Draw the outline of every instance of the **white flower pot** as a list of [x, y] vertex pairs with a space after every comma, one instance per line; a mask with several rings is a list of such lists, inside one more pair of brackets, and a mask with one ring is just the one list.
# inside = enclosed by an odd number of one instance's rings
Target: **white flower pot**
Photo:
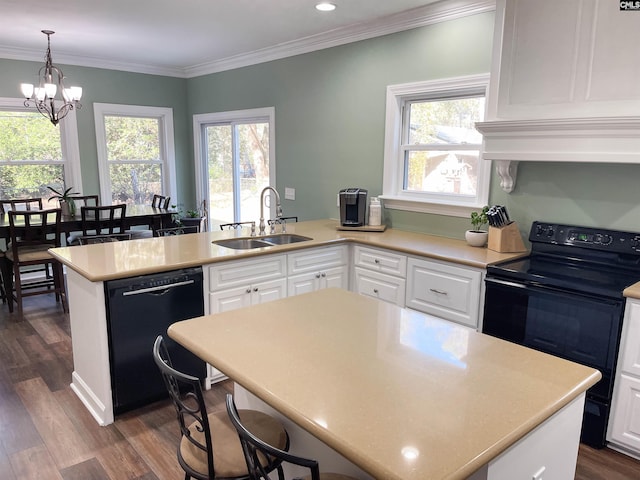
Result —
[[479, 247], [483, 247], [486, 245], [488, 238], [488, 232], [484, 231], [467, 230], [465, 233], [465, 238], [467, 242], [470, 246]]

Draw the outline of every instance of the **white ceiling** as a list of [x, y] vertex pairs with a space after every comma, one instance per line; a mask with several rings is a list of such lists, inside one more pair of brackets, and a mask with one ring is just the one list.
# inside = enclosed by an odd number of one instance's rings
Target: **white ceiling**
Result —
[[338, 6], [334, 12], [323, 13], [315, 9], [316, 0], [0, 0], [0, 58], [43, 61], [46, 48], [46, 36], [40, 32], [45, 29], [57, 32], [50, 38], [54, 64], [70, 64], [184, 77], [190, 77], [298, 54], [408, 29], [425, 24], [442, 15], [456, 16], [469, 9], [483, 11], [494, 1], [488, 0], [332, 0]]

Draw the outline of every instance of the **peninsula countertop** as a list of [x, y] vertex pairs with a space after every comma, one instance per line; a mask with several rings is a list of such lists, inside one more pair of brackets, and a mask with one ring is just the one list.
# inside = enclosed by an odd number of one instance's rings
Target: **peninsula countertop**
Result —
[[485, 248], [471, 247], [461, 240], [388, 228], [383, 232], [337, 231], [339, 221], [325, 219], [287, 224], [287, 232], [309, 237], [313, 240], [298, 243], [245, 250], [236, 250], [217, 245], [213, 241], [228, 238], [249, 236], [249, 230], [223, 231], [116, 242], [104, 244], [55, 248], [50, 251], [55, 258], [90, 281], [102, 281], [135, 276], [182, 268], [209, 264], [222, 261], [250, 258], [268, 254], [289, 252], [295, 250], [351, 242], [398, 251], [402, 253], [422, 256], [484, 269], [489, 264], [524, 256], [528, 253], [499, 253]]
[[[249, 391], [376, 478], [395, 479], [463, 479], [491, 460], [580, 395], [602, 377], [597, 370], [478, 333], [458, 325], [339, 289], [327, 289], [225, 313], [182, 321], [169, 326], [169, 336], [220, 370]], [[401, 454], [403, 446], [411, 446], [415, 453], [408, 459]]]

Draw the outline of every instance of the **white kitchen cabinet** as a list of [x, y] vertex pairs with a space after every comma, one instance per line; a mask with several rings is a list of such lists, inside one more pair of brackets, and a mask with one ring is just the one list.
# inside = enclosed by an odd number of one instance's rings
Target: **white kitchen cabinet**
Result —
[[354, 249], [354, 274], [353, 291], [404, 307], [405, 302], [405, 291], [407, 264], [407, 256], [395, 252], [356, 245]]
[[607, 434], [607, 439], [611, 447], [620, 449], [637, 457], [640, 457], [640, 300], [628, 299], [626, 304], [622, 335], [611, 410]]
[[[287, 263], [285, 255], [268, 255], [252, 259], [226, 262], [212, 265], [208, 267], [208, 314], [219, 313], [287, 297], [286, 267]], [[207, 377], [205, 381], [208, 389], [212, 384], [227, 378], [221, 372], [210, 365], [207, 365]]]
[[407, 307], [467, 326], [476, 329], [478, 328], [482, 286], [482, 271], [479, 269], [450, 264], [434, 260], [425, 260], [414, 258], [409, 258], [408, 263], [406, 302]]
[[332, 287], [348, 289], [348, 246], [334, 246], [305, 250], [289, 254], [287, 260], [288, 269], [287, 290], [289, 296], [315, 291], [319, 289]]
[[354, 291], [358, 293], [376, 298], [400, 306], [404, 306], [405, 298], [405, 289], [406, 279], [373, 271], [359, 267], [354, 268]]

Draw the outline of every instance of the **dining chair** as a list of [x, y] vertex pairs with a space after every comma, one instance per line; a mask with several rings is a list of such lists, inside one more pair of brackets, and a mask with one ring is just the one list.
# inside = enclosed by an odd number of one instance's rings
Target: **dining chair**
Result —
[[[133, 239], [150, 238], [157, 235], [154, 234], [154, 223], [150, 223], [147, 225], [141, 225], [142, 228], [133, 228], [127, 231], [127, 233], [130, 233]], [[166, 197], [158, 194], [154, 194], [151, 203], [151, 207], [155, 208], [164, 209], [169, 209], [170, 197]]]
[[159, 237], [165, 236], [180, 235], [194, 233], [198, 233], [200, 229], [196, 226], [192, 225], [193, 226], [182, 226], [166, 228], [156, 229], [154, 232], [154, 236]]
[[[56, 300], [62, 302], [63, 311], [68, 312], [67, 307], [62, 264], [49, 254], [48, 249], [60, 246], [60, 235], [61, 209], [55, 209], [34, 211], [9, 211], [10, 248], [6, 253], [7, 261], [12, 265], [12, 282], [5, 281], [5, 292], [9, 301], [9, 311], [13, 312], [13, 302], [16, 302], [19, 315], [23, 313], [23, 297], [55, 292]], [[24, 267], [43, 266], [48, 270], [49, 266], [53, 273], [52, 278], [39, 278], [32, 280], [23, 280]]]
[[[308, 469], [310, 475], [303, 478], [314, 480], [356, 480], [355, 478], [347, 475], [335, 473], [320, 473], [318, 461], [308, 458], [294, 455], [271, 444], [258, 432], [252, 429], [241, 417], [231, 394], [226, 394], [226, 407], [230, 420], [238, 435], [246, 461], [249, 480], [269, 480], [269, 471], [264, 464], [266, 459], [271, 463], [277, 459], [283, 463], [287, 463]], [[278, 470], [279, 480], [285, 480], [283, 469]], [[296, 479], [301, 478], [296, 475]]]
[[170, 201], [170, 197], [156, 194], [154, 194], [152, 199], [151, 206], [155, 208], [168, 209], [169, 207]]
[[220, 229], [223, 230], [232, 230], [239, 229], [245, 226], [251, 226], [255, 231], [255, 221], [249, 221], [245, 222], [236, 222], [230, 223], [220, 224]]
[[274, 219], [269, 219], [267, 222], [269, 226], [277, 224], [284, 223], [298, 222], [298, 217], [296, 216], [290, 216], [288, 217], [281, 217]]
[[80, 245], [85, 245], [106, 243], [124, 241], [131, 239], [131, 235], [127, 233], [117, 233], [113, 234], [104, 234], [81, 236], [78, 237], [78, 241]]
[[[200, 480], [227, 479], [247, 479], [248, 470], [240, 443], [226, 411], [219, 411], [208, 413], [199, 378], [180, 372], [174, 368], [163, 337], [159, 335], [153, 344], [153, 358], [160, 371], [172, 402], [176, 410], [181, 436], [177, 452], [178, 461], [185, 472], [185, 480], [192, 478]], [[288, 450], [289, 438], [285, 428], [274, 418], [262, 412], [242, 409], [239, 413], [246, 425], [255, 430], [257, 435], [281, 449]], [[265, 471], [277, 470], [282, 475], [280, 460], [274, 459], [264, 467]]]
[[14, 211], [15, 210], [20, 211], [43, 210], [42, 198], [31, 198], [29, 199], [8, 199], [0, 200], [0, 214], [4, 214], [10, 211]]
[[81, 208], [87, 206], [99, 206], [99, 195], [87, 195], [85, 196], [74, 196], [73, 198], [75, 205], [76, 203], [76, 208]]
[[[81, 216], [81, 234], [76, 238], [91, 236], [89, 235], [121, 234], [125, 233], [125, 226], [126, 204], [116, 204], [118, 205], [100, 206], [85, 206], [80, 208]], [[79, 240], [74, 243], [78, 244]]]

